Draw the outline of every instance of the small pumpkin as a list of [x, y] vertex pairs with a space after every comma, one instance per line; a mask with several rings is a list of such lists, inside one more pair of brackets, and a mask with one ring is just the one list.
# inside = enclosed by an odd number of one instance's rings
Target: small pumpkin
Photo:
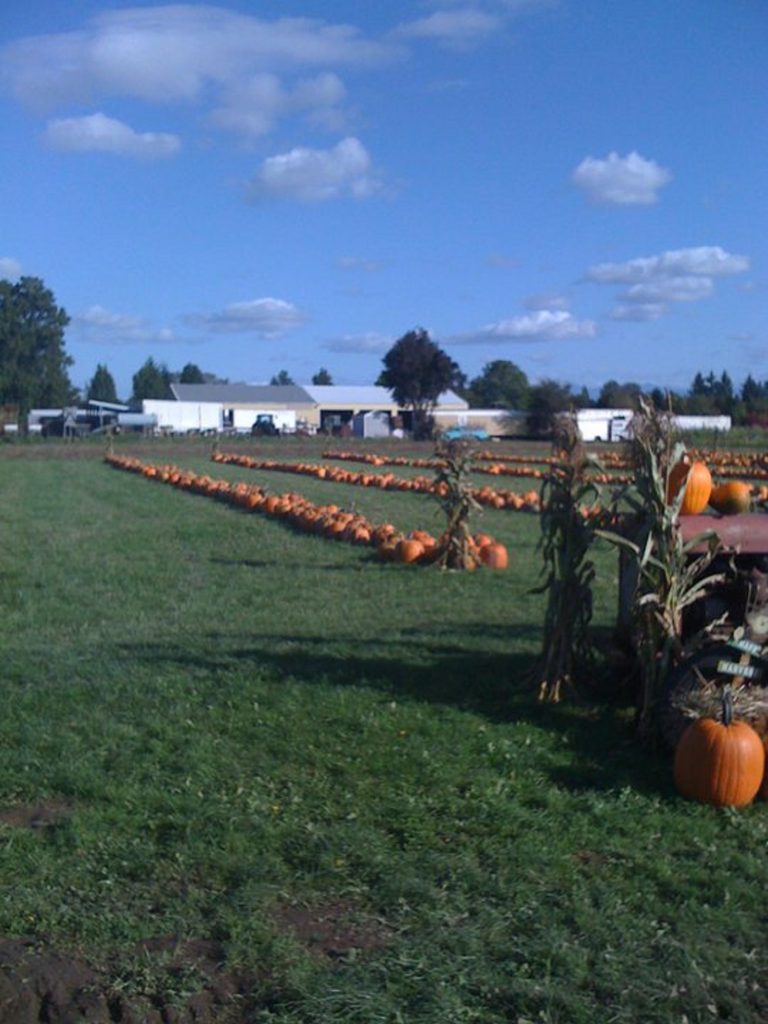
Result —
[[480, 547], [478, 555], [480, 562], [487, 567], [496, 570], [505, 570], [508, 566], [508, 551], [505, 545], [493, 541]]
[[709, 502], [712, 489], [712, 479], [710, 471], [704, 462], [698, 460], [691, 462], [683, 459], [674, 466], [669, 473], [667, 491], [667, 502], [672, 503], [683, 486], [685, 490], [680, 509], [680, 515], [690, 515], [702, 513]]
[[709, 500], [709, 504], [713, 510], [723, 515], [733, 515], [748, 512], [750, 508], [751, 498], [751, 488], [749, 484], [743, 481], [733, 480], [718, 485], [712, 488]]
[[419, 541], [412, 538], [403, 538], [397, 543], [396, 554], [397, 561], [408, 564], [416, 562], [424, 555], [425, 551], [424, 545]]
[[722, 695], [722, 723], [710, 717], [701, 718], [690, 724], [681, 737], [675, 752], [673, 770], [675, 785], [683, 797], [717, 806], [741, 807], [750, 803], [760, 790], [765, 771], [766, 755], [763, 742], [755, 730], [746, 722], [733, 720], [733, 708], [730, 690], [726, 685]]

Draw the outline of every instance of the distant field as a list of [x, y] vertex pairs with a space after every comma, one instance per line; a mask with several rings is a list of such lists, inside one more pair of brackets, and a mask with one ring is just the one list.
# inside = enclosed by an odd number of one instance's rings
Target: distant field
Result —
[[[768, 815], [764, 804], [725, 813], [681, 801], [672, 788], [668, 759], [633, 742], [628, 709], [592, 697], [549, 708], [537, 705], [531, 670], [540, 645], [544, 598], [530, 592], [539, 579], [537, 516], [488, 510], [475, 523], [508, 545], [511, 569], [459, 574], [379, 562], [368, 549], [295, 533], [284, 524], [104, 466], [103, 443], [0, 444], [0, 640], [2, 644], [0, 743], [0, 998], [41, 976], [59, 978], [58, 1004], [91, 1002], [86, 1020], [387, 1024], [639, 1024], [725, 1021], [752, 1024], [768, 1019], [768, 952], [763, 901]], [[357, 508], [374, 519], [440, 532], [436, 504], [422, 495], [346, 487], [288, 474], [256, 472], [210, 463], [210, 441], [120, 439], [120, 452]], [[245, 441], [221, 446], [275, 458], [319, 460], [327, 440]], [[611, 629], [616, 605], [616, 557], [600, 551], [594, 627], [603, 636]], [[547, 446], [503, 447], [542, 456]], [[429, 456], [429, 445], [395, 449]]]

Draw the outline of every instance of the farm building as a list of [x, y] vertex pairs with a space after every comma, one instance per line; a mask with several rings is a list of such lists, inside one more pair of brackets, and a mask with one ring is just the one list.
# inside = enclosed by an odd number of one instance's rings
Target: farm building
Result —
[[[355, 417], [375, 412], [379, 437], [383, 423], [388, 423], [390, 427], [401, 418], [408, 428], [409, 413], [399, 408], [388, 389], [379, 386], [206, 384], [174, 384], [170, 386], [176, 401], [144, 403], [147, 408], [163, 405], [160, 426], [179, 431], [200, 429], [195, 422], [196, 418], [203, 423], [203, 406], [213, 406], [217, 412], [210, 411], [211, 422], [218, 417], [221, 430], [249, 431], [259, 415], [271, 415], [276, 426], [285, 432], [303, 428], [312, 432], [338, 429], [347, 425], [352, 426]], [[468, 408], [468, 404], [452, 391], [446, 391], [438, 400], [438, 411], [449, 416], [463, 414]]]
[[[315, 403], [318, 417], [316, 423], [317, 429], [323, 430], [336, 428], [352, 422], [355, 416], [368, 413], [387, 414], [391, 423], [400, 418], [407, 430], [409, 426], [410, 415], [408, 411], [399, 408], [388, 389], [374, 385], [350, 386], [322, 385], [323, 386], [305, 385], [304, 389]], [[456, 414], [468, 408], [468, 404], [452, 391], [445, 391], [438, 400], [438, 408], [450, 414]]]
[[28, 415], [27, 428], [31, 435], [45, 435], [70, 437], [86, 435], [94, 431], [109, 428], [144, 430], [151, 430], [157, 425], [156, 419], [131, 410], [128, 405], [93, 399], [88, 399], [83, 407], [51, 408], [31, 409]]
[[178, 431], [194, 430], [198, 427], [183, 425], [196, 417], [207, 423], [217, 419], [219, 427], [207, 426], [203, 429], [231, 430], [248, 433], [259, 415], [271, 415], [279, 430], [293, 431], [311, 408], [312, 402], [304, 389], [296, 385], [204, 384], [187, 384], [173, 383], [170, 388], [176, 402], [166, 401], [164, 413], [168, 418], [168, 428]]

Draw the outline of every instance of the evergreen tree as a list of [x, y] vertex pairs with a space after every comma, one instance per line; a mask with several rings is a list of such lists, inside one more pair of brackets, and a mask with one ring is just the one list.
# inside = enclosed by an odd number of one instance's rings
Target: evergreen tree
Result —
[[199, 367], [195, 364], [191, 363], [187, 363], [183, 368], [179, 376], [179, 383], [186, 384], [201, 384], [205, 383], [205, 376]]
[[95, 372], [86, 389], [86, 399], [91, 400], [91, 399], [114, 403], [118, 402], [115, 383], [113, 378], [106, 365], [98, 363]]
[[64, 332], [70, 317], [57, 305], [53, 294], [39, 278], [22, 276], [16, 284], [0, 279], [0, 403], [18, 406], [20, 422], [25, 425], [28, 412], [33, 407], [61, 407], [72, 402], [76, 395], [67, 372], [73, 361], [64, 349]]
[[293, 385], [294, 382], [287, 370], [283, 369], [270, 379], [270, 385], [279, 386]]
[[333, 383], [331, 376], [327, 369], [321, 367], [317, 373], [313, 375], [311, 380], [313, 385], [319, 386], [324, 385], [332, 385]]
[[170, 390], [171, 376], [166, 364], [157, 364], [150, 356], [133, 377], [133, 388], [132, 401], [137, 403], [145, 399], [169, 399], [173, 396]]
[[742, 401], [748, 406], [766, 397], [766, 389], [764, 385], [760, 385], [752, 376], [750, 372], [742, 385], [740, 396]]

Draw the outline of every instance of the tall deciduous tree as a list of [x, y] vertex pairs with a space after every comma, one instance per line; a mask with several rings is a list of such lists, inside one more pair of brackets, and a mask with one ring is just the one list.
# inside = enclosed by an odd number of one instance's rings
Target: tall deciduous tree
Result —
[[18, 405], [20, 421], [25, 424], [28, 411], [34, 407], [59, 407], [71, 403], [75, 396], [67, 370], [74, 360], [65, 352], [64, 333], [70, 317], [57, 305], [53, 294], [39, 278], [23, 276], [15, 283], [0, 279], [0, 404]]
[[528, 400], [529, 382], [526, 374], [513, 362], [501, 359], [492, 361], [484, 366], [481, 374], [470, 382], [466, 400], [477, 407], [507, 409], [512, 410], [525, 408]]
[[152, 357], [149, 357], [139, 370], [133, 376], [133, 388], [132, 401], [138, 402], [144, 399], [167, 399], [171, 398], [170, 384], [171, 376], [165, 364], [157, 364]]
[[634, 382], [620, 383], [614, 380], [610, 380], [603, 384], [596, 402], [597, 408], [618, 409], [630, 408], [637, 409], [639, 397], [642, 393], [642, 389], [640, 385]]
[[570, 385], [560, 383], [552, 379], [545, 379], [531, 388], [529, 397], [528, 416], [529, 430], [534, 434], [547, 434], [551, 432], [556, 414], [582, 404], [582, 396], [574, 395]]
[[88, 384], [86, 392], [86, 399], [117, 403], [118, 401], [115, 382], [106, 365], [98, 363], [93, 377]]
[[464, 378], [458, 365], [437, 345], [432, 341], [427, 331], [419, 328], [407, 333], [396, 342], [383, 358], [384, 368], [379, 377], [376, 384], [390, 389], [397, 403], [413, 411], [413, 430], [416, 437], [429, 436], [432, 426], [432, 414], [439, 395], [448, 388], [460, 386]]

